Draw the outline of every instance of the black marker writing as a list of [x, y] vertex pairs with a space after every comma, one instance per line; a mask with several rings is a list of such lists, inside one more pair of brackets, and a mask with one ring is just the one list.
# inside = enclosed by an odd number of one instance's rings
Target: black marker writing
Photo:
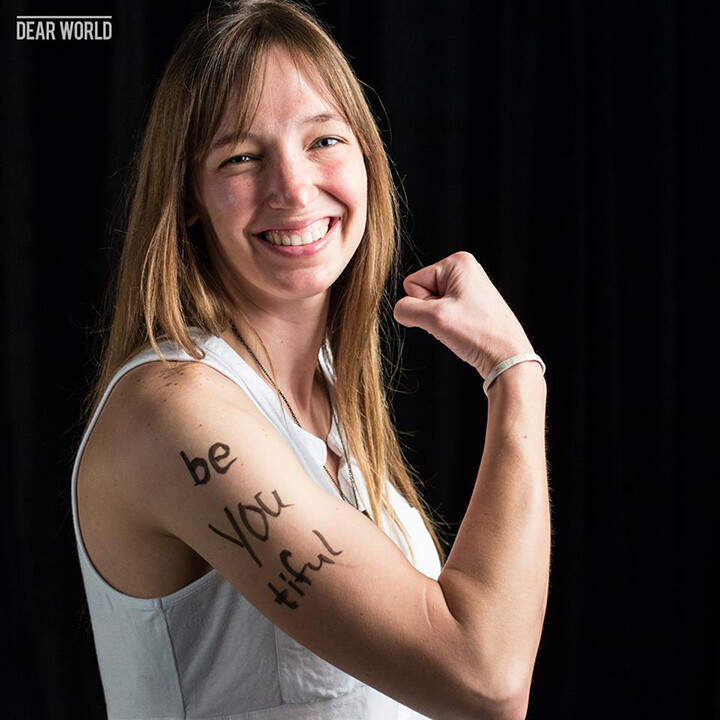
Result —
[[[269, 534], [269, 527], [268, 516], [275, 518], [281, 514], [282, 508], [290, 507], [294, 504], [284, 504], [275, 489], [272, 493], [276, 501], [276, 509], [272, 511], [260, 498], [262, 491], [253, 496], [258, 506], [238, 503], [238, 516], [245, 530], [261, 542], [267, 541]], [[257, 556], [245, 532], [241, 527], [230, 509], [226, 505], [224, 512], [234, 531], [234, 536], [221, 531], [211, 524], [207, 524], [211, 530], [221, 537], [247, 550], [250, 555], [261, 568], [262, 563]], [[256, 529], [250, 521], [250, 512], [261, 524], [261, 530]]]
[[[335, 564], [335, 562], [322, 553], [318, 553], [317, 558], [319, 562], [316, 566], [308, 561], [299, 571], [293, 568], [289, 561], [293, 554], [290, 550], [284, 549], [279, 556], [281, 562], [290, 575], [299, 583], [312, 585], [312, 581], [307, 577], [306, 572], [308, 568], [314, 572], [318, 572], [324, 564]], [[283, 604], [292, 609], [297, 609], [299, 603], [289, 599], [288, 589], [279, 590], [271, 583], [267, 584], [275, 595], [275, 603]], [[305, 594], [293, 580], [288, 580], [282, 571], [278, 576], [303, 598]], [[313, 530], [330, 554], [336, 556], [342, 553], [333, 549], [321, 533], [317, 530]]]
[[[208, 466], [208, 462], [201, 457], [190, 460], [183, 450], [179, 452], [194, 480], [194, 486], [206, 484], [210, 479], [210, 470]], [[212, 445], [208, 452], [208, 459], [214, 470], [218, 473], [225, 474], [237, 458], [234, 458], [224, 466], [220, 464], [220, 461], [228, 457], [230, 453], [230, 449], [228, 445], [218, 442]]]
[[[317, 530], [313, 530], [313, 533], [317, 535], [325, 547], [332, 555], [336, 556], [342, 553], [342, 551], [335, 551], [329, 544], [321, 533]], [[326, 562], [333, 564], [333, 561], [325, 559]]]
[[300, 596], [304, 596], [305, 593], [291, 580], [287, 580], [285, 574], [281, 572], [279, 575], [281, 579], [289, 584]]

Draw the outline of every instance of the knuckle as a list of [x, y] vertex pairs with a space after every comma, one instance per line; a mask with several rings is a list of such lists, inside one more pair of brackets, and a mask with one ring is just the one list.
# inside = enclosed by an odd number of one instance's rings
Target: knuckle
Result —
[[448, 302], [439, 302], [434, 306], [433, 311], [434, 320], [435, 324], [438, 329], [446, 329], [452, 325], [452, 310]]
[[477, 261], [473, 254], [468, 251], [462, 250], [453, 254], [453, 256], [457, 261], [468, 265], [477, 263]]

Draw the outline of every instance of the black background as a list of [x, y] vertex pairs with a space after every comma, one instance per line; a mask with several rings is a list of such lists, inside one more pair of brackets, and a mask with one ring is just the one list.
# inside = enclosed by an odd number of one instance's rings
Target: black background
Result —
[[[532, 687], [529, 718], [720, 718], [717, 565], [718, 536], [715, 504], [717, 423], [716, 282], [718, 272], [717, 167], [718, 21], [708, 2], [570, 0], [425, 3], [408, 0], [330, 0], [313, 5], [343, 47], [368, 93], [408, 202], [405, 224], [417, 250], [406, 254], [406, 274], [463, 248], [474, 254], [512, 306], [547, 365], [549, 461], [553, 504], [554, 542], [549, 604]], [[17, 0], [2, 4], [2, 310], [3, 636], [2, 713], [4, 717], [101, 718], [104, 708], [73, 535], [69, 490], [81, 406], [91, 369], [100, 304], [121, 238], [119, 200], [155, 85], [181, 31], [206, 2], [37, 2]], [[426, 333], [405, 330], [404, 389], [393, 402], [409, 456], [427, 485], [426, 496], [456, 531], [470, 496], [484, 440], [486, 402], [477, 374]], [[16, 41], [16, 14], [112, 14], [113, 38], [105, 42]]]

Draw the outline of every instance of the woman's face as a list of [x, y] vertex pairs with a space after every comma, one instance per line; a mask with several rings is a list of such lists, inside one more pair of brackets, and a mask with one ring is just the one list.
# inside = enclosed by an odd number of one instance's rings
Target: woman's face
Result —
[[[285, 50], [277, 49], [270, 52], [260, 103], [246, 139], [235, 146], [221, 140], [230, 133], [237, 114], [235, 108], [227, 109], [198, 177], [199, 192], [205, 213], [204, 221], [211, 223], [216, 242], [206, 226], [210, 257], [225, 281], [262, 307], [275, 301], [324, 296], [354, 255], [365, 231], [367, 210], [367, 177], [362, 151], [352, 130], [297, 69]], [[273, 240], [292, 245], [281, 248], [262, 236], [271, 229]]]

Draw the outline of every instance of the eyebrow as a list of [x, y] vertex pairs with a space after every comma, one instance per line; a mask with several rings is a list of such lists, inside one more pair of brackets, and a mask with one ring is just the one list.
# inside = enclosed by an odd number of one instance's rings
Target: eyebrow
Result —
[[[345, 123], [345, 119], [336, 113], [330, 112], [323, 112], [305, 118], [300, 121], [300, 125], [304, 126], [312, 124], [320, 124], [335, 121]], [[210, 155], [216, 150], [231, 143], [233, 139], [232, 134], [226, 134], [222, 136], [211, 145], [209, 152]], [[242, 140], [259, 140], [260, 136], [249, 132]]]

